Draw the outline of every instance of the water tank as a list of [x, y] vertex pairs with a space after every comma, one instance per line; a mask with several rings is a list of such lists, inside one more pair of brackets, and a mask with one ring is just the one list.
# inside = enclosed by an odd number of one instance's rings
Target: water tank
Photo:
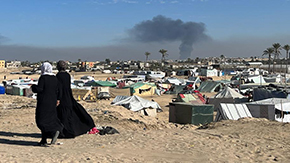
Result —
[[2, 86], [0, 86], [0, 94], [5, 94], [5, 88]]

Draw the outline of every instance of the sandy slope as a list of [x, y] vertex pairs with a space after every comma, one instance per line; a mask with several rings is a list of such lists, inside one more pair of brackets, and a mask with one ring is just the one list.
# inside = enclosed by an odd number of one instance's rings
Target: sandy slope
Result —
[[[132, 112], [120, 106], [111, 106], [109, 101], [100, 101], [92, 103], [80, 102], [86, 108], [88, 112], [93, 118], [96, 124], [102, 126], [112, 126], [118, 130], [121, 134], [107, 135], [103, 136], [99, 135], [83, 135], [73, 139], [58, 139], [64, 144], [58, 145], [54, 145], [47, 148], [37, 146], [37, 143], [40, 139], [40, 132], [36, 125], [34, 116], [36, 101], [25, 97], [5, 95], [0, 95], [0, 162], [90, 162], [181, 162], [278, 162], [290, 162], [290, 156], [289, 152], [290, 146], [290, 125], [261, 119], [241, 119], [237, 121], [223, 121], [216, 123], [212, 123], [202, 127], [204, 129], [198, 129], [198, 126], [173, 124], [168, 122], [168, 115], [169, 111], [168, 104], [174, 96], [169, 95], [145, 97], [149, 100], [154, 99], [163, 108], [163, 112], [159, 113], [156, 118], [143, 116], [138, 113]], [[5, 73], [9, 79], [18, 78], [19, 74], [11, 75], [7, 72], [1, 72], [0, 76], [2, 80]], [[109, 75], [105, 74], [90, 74], [99, 79], [104, 79]], [[74, 74], [76, 79], [85, 74]], [[38, 78], [38, 75], [32, 75], [31, 78]]]
[[[138, 113], [132, 112], [120, 106], [111, 106], [108, 101], [102, 101], [98, 103], [92, 103], [80, 102], [85, 106], [97, 125], [106, 125], [111, 126], [120, 131], [120, 134], [108, 135], [103, 136], [99, 135], [83, 135], [73, 139], [59, 139], [58, 142], [62, 142], [62, 145], [55, 145], [47, 148], [36, 145], [40, 138], [40, 133], [35, 123], [34, 114], [36, 100], [21, 97], [5, 95], [0, 95], [0, 108], [0, 162], [110, 162], [272, 162], [276, 161], [281, 162], [290, 162], [290, 156], [289, 152], [290, 144], [290, 125], [270, 121], [263, 119], [243, 119], [236, 121], [224, 121], [216, 123], [212, 123], [200, 129], [192, 125], [179, 125], [168, 123], [168, 108], [164, 108], [164, 112], [158, 114], [157, 118], [142, 116]], [[164, 107], [169, 98], [164, 96], [157, 101]]]

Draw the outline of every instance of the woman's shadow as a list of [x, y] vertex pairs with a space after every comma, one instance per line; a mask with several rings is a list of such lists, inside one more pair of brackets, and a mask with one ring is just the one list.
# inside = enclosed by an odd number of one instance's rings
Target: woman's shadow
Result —
[[[33, 141], [16, 140], [6, 139], [0, 138], [0, 144], [18, 145], [29, 146], [38, 146], [38, 143]], [[21, 137], [28, 137], [37, 138], [41, 138], [41, 134], [35, 133], [20, 133], [8, 132], [0, 131], [0, 136], [5, 136], [13, 138], [14, 136]]]

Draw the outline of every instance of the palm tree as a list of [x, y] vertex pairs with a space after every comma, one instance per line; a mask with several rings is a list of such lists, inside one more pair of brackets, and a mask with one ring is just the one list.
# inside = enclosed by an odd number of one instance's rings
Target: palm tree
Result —
[[286, 59], [290, 58], [289, 57], [289, 55], [290, 45], [287, 44], [283, 46], [283, 48], [286, 52]]
[[271, 56], [273, 54], [274, 50], [272, 47], [271, 48], [267, 48], [267, 49], [263, 51], [263, 56], [266, 55], [268, 55], [268, 72], [270, 72], [270, 68]]
[[273, 69], [273, 73], [275, 71], [275, 67], [274, 66], [275, 62], [276, 58], [277, 60], [280, 54], [281, 54], [280, 49], [281, 51], [281, 45], [279, 43], [275, 43], [272, 45], [274, 49], [274, 54]]
[[148, 58], [151, 53], [149, 52], [145, 52], [146, 60], [147, 63]]
[[167, 50], [163, 49], [159, 50], [159, 51], [162, 55], [162, 59], [161, 59], [163, 63], [165, 61], [165, 57], [168, 56]]
[[288, 61], [289, 55], [290, 45], [287, 44], [283, 46], [283, 48], [286, 52], [286, 73], [288, 73]]

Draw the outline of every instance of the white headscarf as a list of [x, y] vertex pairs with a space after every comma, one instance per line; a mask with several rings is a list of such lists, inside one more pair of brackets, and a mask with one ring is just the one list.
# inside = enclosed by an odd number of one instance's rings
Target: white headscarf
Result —
[[50, 63], [46, 62], [44, 62], [41, 67], [41, 75], [54, 75], [56, 74], [52, 73], [52, 65]]

